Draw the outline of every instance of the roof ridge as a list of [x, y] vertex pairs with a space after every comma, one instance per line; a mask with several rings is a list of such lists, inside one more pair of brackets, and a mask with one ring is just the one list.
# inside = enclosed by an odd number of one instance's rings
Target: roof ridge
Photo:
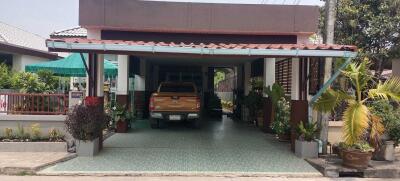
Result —
[[75, 26], [77, 27], [74, 27], [66, 29], [53, 31], [51, 34], [61, 33], [64, 32], [77, 29], [84, 28], [80, 26]]
[[46, 38], [39, 35], [35, 33], [27, 31], [28, 30], [22, 29], [22, 28], [15, 25], [12, 25], [3, 21], [0, 21], [0, 23], [2, 23], [6, 25], [17, 29], [26, 33], [28, 33], [36, 36], [45, 40]]

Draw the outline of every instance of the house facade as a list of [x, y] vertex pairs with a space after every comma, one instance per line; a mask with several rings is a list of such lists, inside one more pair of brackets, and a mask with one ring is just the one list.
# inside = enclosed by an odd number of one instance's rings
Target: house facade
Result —
[[[114, 1], [110, 0], [79, 0], [79, 25], [87, 30], [87, 37], [71, 37], [65, 38], [53, 37], [45, 42], [50, 51], [61, 52], [72, 52], [89, 53], [88, 65], [89, 69], [88, 75], [93, 78], [89, 80], [88, 95], [103, 97], [103, 78], [102, 62], [105, 55], [114, 55], [118, 64], [117, 102], [134, 106], [138, 112], [145, 116], [148, 99], [151, 93], [155, 91], [160, 82], [169, 81], [185, 81], [194, 82], [199, 88], [202, 99], [202, 103], [206, 103], [208, 96], [214, 92], [213, 76], [214, 68], [219, 67], [229, 67], [235, 71], [236, 79], [235, 92], [236, 96], [246, 95], [251, 89], [249, 81], [253, 77], [262, 77], [265, 87], [277, 82], [281, 84], [292, 101], [292, 121], [304, 121], [309, 119], [309, 102], [313, 96], [319, 93], [324, 84], [321, 80], [321, 76], [324, 57], [341, 57], [350, 58], [356, 55], [356, 47], [343, 45], [330, 45], [316, 44], [310, 41], [310, 37], [316, 33], [318, 28], [319, 10], [318, 6], [288, 5], [269, 5], [223, 4], [179, 2], [138, 1], [124, 0]], [[129, 77], [135, 78], [134, 92], [135, 102], [130, 102], [129, 87]], [[265, 120], [268, 124], [270, 111], [265, 110]]]
[[58, 55], [55, 53], [50, 53], [46, 47], [45, 42], [45, 38], [39, 36], [34, 34], [15, 27], [2, 22], [0, 22], [0, 63], [4, 63], [10, 66], [15, 71], [24, 71], [26, 65], [43, 62], [52, 59], [57, 59]]

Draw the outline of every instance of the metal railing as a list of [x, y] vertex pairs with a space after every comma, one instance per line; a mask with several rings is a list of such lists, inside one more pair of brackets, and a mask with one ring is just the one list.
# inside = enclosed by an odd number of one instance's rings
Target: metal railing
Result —
[[0, 93], [0, 113], [12, 114], [39, 115], [65, 115], [68, 110], [68, 96], [64, 94], [35, 94], [13, 93]]

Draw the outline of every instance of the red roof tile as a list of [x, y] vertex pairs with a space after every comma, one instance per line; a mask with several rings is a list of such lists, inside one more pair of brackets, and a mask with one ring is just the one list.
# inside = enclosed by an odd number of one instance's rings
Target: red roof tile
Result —
[[132, 45], [155, 46], [185, 47], [198, 47], [214, 49], [280, 49], [291, 50], [295, 49], [304, 50], [334, 50], [349, 51], [353, 51], [353, 52], [357, 51], [357, 47], [352, 45], [339, 45], [333, 44], [335, 45], [319, 44], [227, 44], [221, 43], [213, 44], [215, 43], [206, 44], [200, 43], [200, 44], [177, 42], [155, 42], [151, 41], [147, 42], [141, 41], [135, 41], [113, 40], [100, 40], [80, 38], [67, 38], [63, 39], [49, 39], [48, 41], [62, 42], [69, 43], [78, 43], [101, 44], [109, 44]]

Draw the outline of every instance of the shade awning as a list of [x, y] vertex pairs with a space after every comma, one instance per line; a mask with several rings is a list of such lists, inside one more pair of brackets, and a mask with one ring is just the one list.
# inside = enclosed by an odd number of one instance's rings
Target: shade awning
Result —
[[[25, 71], [32, 72], [36, 72], [40, 70], [48, 70], [53, 71], [55, 75], [59, 76], [72, 77], [86, 77], [86, 72], [84, 64], [81, 57], [79, 53], [73, 53], [67, 57], [63, 59], [51, 61], [43, 63], [34, 64], [28, 65], [25, 66]], [[108, 60], [104, 60], [104, 72], [105, 76], [117, 76], [118, 71], [118, 67], [114, 64]], [[88, 55], [84, 54], [85, 59], [87, 60]]]
[[159, 53], [180, 54], [206, 55], [227, 56], [252, 56], [275, 57], [355, 57], [357, 54], [357, 47], [350, 45], [336, 45], [314, 44], [238, 44], [212, 43], [206, 44], [167, 42], [145, 41], [104, 40], [100, 40], [81, 38], [67, 38], [65, 39], [50, 39], [46, 40], [46, 44], [50, 51], [79, 52], [93, 52], [105, 54], [119, 54], [124, 53], [128, 54], [137, 52], [151, 54]]

